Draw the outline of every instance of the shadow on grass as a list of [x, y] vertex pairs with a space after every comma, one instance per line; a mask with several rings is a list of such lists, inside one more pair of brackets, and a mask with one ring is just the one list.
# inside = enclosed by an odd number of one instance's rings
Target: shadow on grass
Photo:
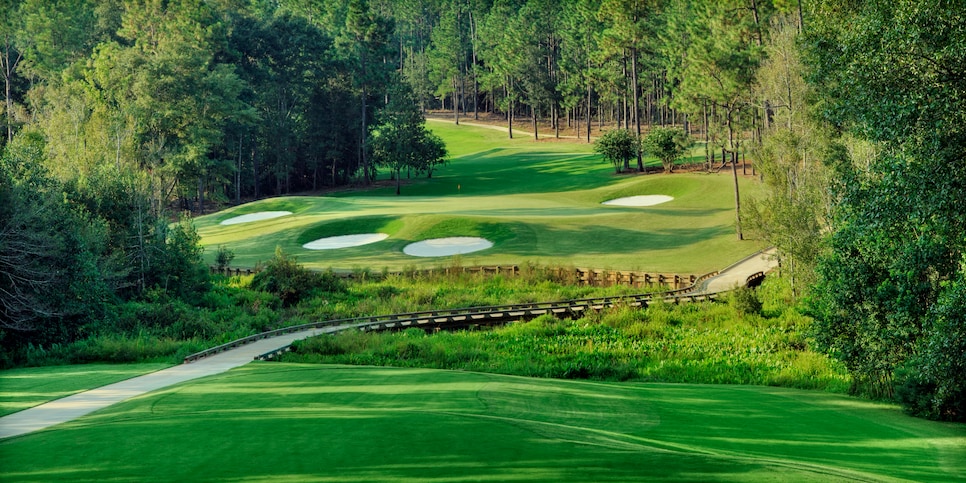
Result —
[[[704, 242], [731, 233], [732, 228], [727, 226], [716, 226], [701, 228], [662, 229], [649, 231], [599, 226], [588, 226], [584, 228], [566, 228], [544, 225], [532, 230], [539, 239], [539, 252], [564, 257], [576, 255], [612, 254], [623, 249], [638, 251], [645, 249], [654, 250], [675, 249]], [[501, 252], [523, 257], [531, 255], [537, 250], [530, 240], [514, 239], [500, 246]], [[514, 232], [522, 231], [526, 224], [509, 224], [514, 227]]]
[[336, 479], [344, 481], [483, 480], [564, 481], [875, 480], [893, 478], [944, 482], [964, 467], [961, 460], [939, 458], [930, 438], [944, 437], [953, 445], [966, 439], [966, 430], [919, 421], [875, 405], [834, 395], [763, 387], [609, 383], [545, 380], [450, 371], [262, 363], [254, 364], [124, 403], [49, 431], [0, 442], [0, 479], [21, 481], [122, 479], [174, 481], [306, 481]]
[[[515, 149], [495, 148], [461, 157], [434, 171], [432, 179], [428, 180], [424, 177], [410, 179], [401, 196], [431, 196], [450, 195], [458, 192], [464, 195], [501, 195], [527, 193], [561, 192], [590, 189], [611, 184], [621, 180], [612, 176], [608, 164], [596, 161], [591, 154], [561, 153], [549, 151], [522, 151]], [[364, 192], [368, 196], [395, 196], [395, 189], [382, 188]]]

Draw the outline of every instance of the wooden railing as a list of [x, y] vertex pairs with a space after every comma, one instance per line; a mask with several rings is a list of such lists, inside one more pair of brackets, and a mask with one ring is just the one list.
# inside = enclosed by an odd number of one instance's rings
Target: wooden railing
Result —
[[[699, 277], [693, 274], [656, 273], [637, 271], [583, 268], [540, 267], [532, 269], [542, 272], [545, 276], [558, 280], [571, 280], [581, 285], [602, 286], [624, 285], [639, 288], [650, 288], [664, 286], [674, 289], [681, 289], [693, 286]], [[502, 266], [448, 267], [417, 270], [402, 272], [388, 272], [387, 274], [417, 277], [438, 274], [455, 274], [459, 273], [514, 277], [522, 276], [530, 270], [516, 265], [506, 265]], [[221, 268], [210, 266], [210, 272], [231, 276], [252, 275], [260, 271], [256, 268]], [[364, 275], [354, 272], [335, 272], [346, 279], [377, 277], [383, 274], [368, 272]]]
[[599, 310], [619, 305], [645, 308], [653, 300], [662, 300], [669, 303], [694, 302], [717, 299], [717, 294], [691, 294], [692, 288], [659, 292], [661, 293], [570, 300], [555, 302], [486, 306], [361, 317], [330, 320], [286, 327], [238, 339], [185, 357], [184, 362], [188, 363], [256, 341], [281, 335], [313, 329], [339, 327], [338, 331], [354, 329], [366, 331], [399, 330], [414, 327], [426, 329], [453, 329], [470, 326], [499, 324], [517, 320], [524, 320], [546, 314], [553, 314], [558, 316], [577, 315], [593, 310]]
[[[645, 308], [655, 298], [648, 296], [629, 296], [600, 299], [590, 299], [548, 303], [527, 304], [499, 307], [483, 307], [454, 310], [449, 313], [435, 312], [429, 315], [409, 317], [403, 314], [398, 318], [376, 321], [358, 322], [364, 318], [342, 320], [343, 325], [329, 333], [334, 333], [349, 330], [374, 331], [403, 330], [410, 328], [419, 328], [425, 330], [453, 330], [473, 326], [496, 325], [535, 318], [542, 315], [551, 314], [558, 317], [571, 316], [578, 316], [589, 311], [600, 310], [620, 304], [635, 307]], [[661, 298], [669, 303], [694, 302], [715, 300], [719, 294], [700, 294], [696, 295], [678, 294]], [[292, 349], [290, 344], [256, 356], [254, 360], [270, 360]]]
[[745, 286], [751, 288], [757, 287], [761, 285], [765, 278], [766, 274], [760, 271], [751, 275], [746, 278]]

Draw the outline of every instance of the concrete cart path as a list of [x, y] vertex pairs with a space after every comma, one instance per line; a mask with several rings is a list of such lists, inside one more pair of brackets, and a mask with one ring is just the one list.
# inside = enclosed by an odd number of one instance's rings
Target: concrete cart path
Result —
[[258, 341], [187, 364], [183, 364], [116, 383], [79, 393], [5, 416], [0, 419], [0, 439], [12, 437], [36, 431], [77, 418], [119, 402], [162, 388], [198, 378], [221, 373], [253, 361], [254, 357], [289, 344], [295, 341], [316, 335], [341, 329], [343, 327], [327, 327], [296, 332]]

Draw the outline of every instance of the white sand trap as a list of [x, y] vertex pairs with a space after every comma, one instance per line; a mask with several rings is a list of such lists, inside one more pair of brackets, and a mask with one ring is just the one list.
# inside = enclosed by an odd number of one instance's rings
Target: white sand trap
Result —
[[293, 212], [285, 211], [266, 211], [264, 212], [259, 212], [237, 216], [223, 221], [219, 224], [224, 225], [231, 225], [245, 223], [249, 222], [266, 220], [289, 215]]
[[638, 207], [651, 206], [671, 201], [675, 198], [664, 195], [638, 195], [640, 196], [635, 196], [620, 198], [603, 202], [604, 205], [623, 206]]
[[360, 246], [381, 241], [388, 238], [389, 234], [377, 233], [371, 233], [369, 234], [363, 234], [347, 235], [328, 237], [320, 239], [304, 244], [303, 248], [311, 250], [321, 250], [345, 248]]
[[450, 237], [448, 238], [442, 238], [426, 240], [408, 245], [403, 249], [404, 253], [411, 256], [424, 257], [438, 257], [469, 253], [487, 249], [492, 247], [493, 243], [485, 239], [476, 237]]

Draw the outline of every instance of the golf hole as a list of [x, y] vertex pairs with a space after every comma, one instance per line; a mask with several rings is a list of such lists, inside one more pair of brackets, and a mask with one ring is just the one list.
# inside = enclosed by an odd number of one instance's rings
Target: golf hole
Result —
[[360, 246], [377, 242], [386, 239], [389, 235], [381, 233], [371, 233], [367, 234], [360, 234], [336, 236], [323, 238], [304, 244], [303, 248], [311, 250], [323, 250], [345, 248]]
[[285, 211], [265, 211], [263, 212], [259, 212], [237, 216], [223, 221], [219, 224], [224, 225], [231, 225], [245, 223], [249, 222], [266, 220], [289, 215], [293, 212]]
[[602, 204], [606, 205], [617, 206], [636, 207], [651, 206], [672, 201], [674, 198], [670, 196], [662, 195], [637, 195], [639, 196], [624, 197], [603, 202]]
[[406, 246], [403, 251], [407, 255], [419, 257], [438, 257], [470, 253], [487, 249], [492, 247], [493, 243], [485, 239], [476, 237], [448, 237], [421, 241]]

